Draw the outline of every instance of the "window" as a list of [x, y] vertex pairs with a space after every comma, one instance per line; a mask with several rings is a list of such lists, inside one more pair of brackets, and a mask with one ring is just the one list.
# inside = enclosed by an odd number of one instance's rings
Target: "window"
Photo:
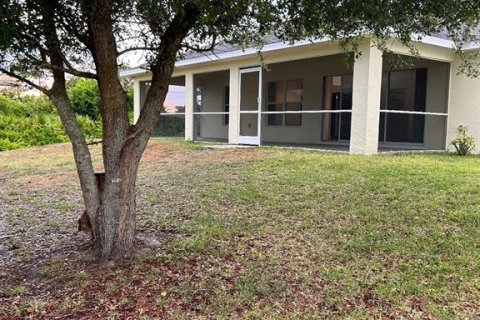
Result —
[[[289, 80], [285, 81], [268, 82], [268, 90], [267, 111], [273, 112], [296, 111], [301, 111], [302, 107], [303, 85], [302, 80]], [[267, 114], [267, 125], [272, 126], [279, 126], [283, 125], [288, 126], [301, 126], [302, 122], [302, 114]]]
[[224, 125], [228, 125], [229, 123], [229, 86], [226, 86], [224, 89], [224, 101], [223, 112], [225, 112], [227, 113], [223, 115], [223, 123]]

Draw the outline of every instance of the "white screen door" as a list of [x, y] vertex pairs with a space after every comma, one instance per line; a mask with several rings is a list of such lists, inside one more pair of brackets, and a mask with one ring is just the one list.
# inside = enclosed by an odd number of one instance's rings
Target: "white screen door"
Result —
[[260, 145], [260, 138], [261, 118], [260, 114], [261, 110], [262, 93], [261, 86], [262, 80], [261, 67], [244, 69], [240, 70], [240, 86], [239, 90], [240, 94], [239, 113], [239, 137], [238, 142], [241, 144], [256, 145]]

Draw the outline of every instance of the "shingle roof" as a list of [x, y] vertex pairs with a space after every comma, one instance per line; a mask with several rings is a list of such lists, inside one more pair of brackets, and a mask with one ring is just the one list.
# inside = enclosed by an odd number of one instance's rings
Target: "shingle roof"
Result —
[[0, 75], [0, 86], [9, 87], [14, 87], [19, 86], [19, 84], [17, 80], [11, 77], [4, 75]]
[[[214, 49], [212, 51], [202, 52], [191, 52], [187, 54], [183, 57], [183, 60], [186, 60], [204, 56], [207, 55], [215, 55], [242, 49], [238, 46], [237, 46], [225, 43], [221, 43], [217, 45], [216, 45]], [[264, 44], [271, 44], [281, 42], [283, 41], [277, 37], [273, 35], [269, 35], [262, 38]]]

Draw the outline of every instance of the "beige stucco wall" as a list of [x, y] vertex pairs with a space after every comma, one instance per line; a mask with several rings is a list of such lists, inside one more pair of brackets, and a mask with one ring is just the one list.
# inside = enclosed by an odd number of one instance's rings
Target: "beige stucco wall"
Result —
[[[477, 140], [477, 145], [480, 145], [480, 79], [474, 79], [462, 74], [458, 74], [458, 68], [460, 64], [460, 59], [456, 58], [452, 66], [450, 74], [450, 98], [449, 113], [447, 133], [447, 142], [449, 142], [458, 135], [457, 128], [461, 125], [468, 125], [470, 133]], [[477, 154], [480, 150], [477, 146], [476, 150]], [[450, 145], [448, 149], [452, 149]]]
[[352, 117], [350, 147], [350, 153], [367, 155], [377, 153], [378, 149], [379, 124], [380, 112], [380, 103], [382, 80], [382, 73], [383, 65], [382, 54], [376, 47], [372, 46], [372, 41], [368, 40], [362, 43], [360, 47], [362, 54], [354, 63], [353, 85], [352, 106]]
[[[418, 48], [421, 56], [430, 59], [423, 61], [428, 64], [427, 93], [427, 112], [443, 112], [445, 108], [445, 99], [449, 100], [448, 141], [456, 134], [456, 128], [461, 124], [469, 125], [472, 132], [480, 142], [480, 129], [478, 111], [480, 100], [479, 80], [474, 80], [461, 76], [456, 76], [455, 72], [449, 72], [449, 66], [435, 61], [448, 62], [453, 60], [453, 54], [450, 50], [429, 45], [419, 44]], [[266, 82], [277, 79], [284, 80], [301, 77], [304, 85], [303, 110], [321, 108], [323, 101], [323, 76], [350, 73], [351, 70], [346, 69], [334, 55], [340, 52], [337, 45], [333, 43], [322, 43], [312, 44], [265, 53], [263, 57], [271, 70], [264, 73], [264, 106], [266, 99]], [[238, 110], [239, 98], [238, 85], [240, 69], [260, 65], [260, 58], [254, 54], [247, 56], [230, 58], [225, 60], [208, 62], [176, 68], [174, 75], [193, 79], [195, 75], [218, 71], [225, 71], [221, 81], [216, 83], [212, 80], [209, 84], [204, 86], [205, 99], [212, 101], [212, 106], [223, 107], [223, 93], [218, 91], [220, 87], [230, 86], [230, 123], [227, 127], [223, 125], [221, 118], [215, 121], [213, 115], [210, 124], [203, 126], [206, 131], [202, 133], [206, 137], [227, 139], [231, 143], [236, 143], [238, 138]], [[320, 122], [321, 115], [308, 114], [303, 116], [302, 127], [265, 127], [265, 119], [262, 119], [262, 141], [277, 141], [297, 143], [319, 143], [321, 136], [320, 130], [317, 126]], [[445, 145], [444, 135], [435, 133], [445, 127], [445, 121], [440, 117], [426, 117], [425, 148], [430, 149]], [[194, 99], [192, 98], [194, 91], [194, 81], [186, 81], [187, 91], [186, 139], [193, 139], [193, 115], [191, 121], [189, 112], [193, 112]], [[394, 42], [390, 48], [397, 53], [408, 54], [408, 50]], [[136, 89], [140, 89], [137, 81], [149, 79], [151, 77], [147, 74], [135, 78]], [[451, 78], [451, 94], [448, 96], [448, 82]], [[135, 105], [141, 105], [140, 98], [135, 96]], [[207, 88], [210, 84], [213, 88], [210, 94]], [[215, 99], [222, 100], [220, 104], [215, 103]], [[212, 98], [207, 98], [211, 93]]]

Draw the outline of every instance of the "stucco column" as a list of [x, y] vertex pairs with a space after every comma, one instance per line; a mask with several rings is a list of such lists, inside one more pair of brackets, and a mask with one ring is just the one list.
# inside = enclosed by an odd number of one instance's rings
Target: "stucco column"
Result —
[[231, 144], [238, 144], [238, 136], [239, 114], [239, 67], [230, 67], [229, 86], [229, 111], [228, 142]]
[[185, 101], [185, 140], [190, 141], [194, 139], [194, 113], [193, 115], [194, 109], [194, 78], [192, 73], [187, 73], [185, 76], [185, 90], [186, 94]]
[[458, 136], [458, 127], [461, 125], [467, 126], [469, 130], [468, 134], [474, 136], [477, 146], [474, 150], [475, 153], [480, 153], [480, 82], [480, 78], [472, 78], [462, 73], [458, 73], [459, 67], [462, 62], [460, 57], [456, 56], [455, 61], [451, 64], [450, 77], [450, 85], [449, 100], [446, 143], [449, 150], [454, 151], [454, 147], [449, 144], [454, 138]]
[[133, 105], [134, 124], [136, 124], [140, 115], [142, 97], [141, 96], [142, 92], [141, 87], [141, 82], [138, 80], [134, 80], [133, 82], [134, 96], [134, 107]]
[[372, 40], [368, 40], [360, 45], [361, 55], [354, 63], [353, 84], [351, 132], [350, 149], [350, 154], [362, 154], [367, 155], [377, 153], [378, 149], [381, 86], [382, 78], [382, 52], [373, 46]]

